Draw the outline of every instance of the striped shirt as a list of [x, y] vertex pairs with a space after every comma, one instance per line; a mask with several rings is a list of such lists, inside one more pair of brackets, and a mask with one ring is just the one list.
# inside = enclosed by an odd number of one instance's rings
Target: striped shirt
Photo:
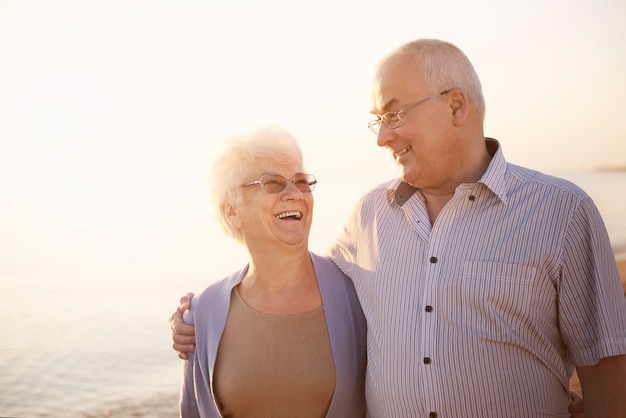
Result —
[[431, 227], [423, 198], [418, 189], [401, 207], [393, 199], [400, 180], [390, 181], [370, 191], [359, 201], [340, 238], [330, 250], [334, 261], [354, 282], [368, 325], [368, 370], [365, 387], [369, 417], [567, 417], [568, 381], [575, 365], [594, 365], [603, 357], [626, 354], [626, 302], [606, 230], [592, 199], [570, 182], [507, 163], [497, 140], [486, 140], [493, 157], [488, 169], [477, 183], [460, 184]]

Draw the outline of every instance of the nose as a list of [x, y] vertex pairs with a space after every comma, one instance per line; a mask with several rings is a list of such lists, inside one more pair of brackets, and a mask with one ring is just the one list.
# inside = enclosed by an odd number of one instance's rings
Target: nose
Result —
[[302, 199], [303, 192], [298, 189], [295, 185], [294, 180], [287, 180], [285, 189], [281, 193], [281, 198], [284, 200], [298, 200]]
[[394, 130], [389, 128], [382, 122], [379, 127], [377, 138], [377, 145], [381, 147], [385, 147], [395, 138], [395, 134]]

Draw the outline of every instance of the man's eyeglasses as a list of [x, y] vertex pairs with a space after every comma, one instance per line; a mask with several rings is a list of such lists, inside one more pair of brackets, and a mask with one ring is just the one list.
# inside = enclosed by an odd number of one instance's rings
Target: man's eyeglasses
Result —
[[259, 185], [264, 192], [269, 193], [277, 193], [283, 191], [287, 186], [288, 182], [292, 182], [297, 189], [301, 192], [306, 193], [313, 191], [317, 181], [313, 175], [302, 173], [297, 173], [292, 179], [288, 179], [281, 175], [277, 174], [264, 174], [260, 176], [260, 178], [254, 181], [240, 185], [241, 188], [255, 185]]
[[391, 129], [395, 129], [399, 127], [402, 123], [401, 115], [414, 107], [445, 94], [451, 91], [453, 89], [448, 89], [436, 94], [416, 102], [400, 110], [396, 111], [388, 112], [380, 116], [373, 120], [368, 123], [368, 128], [376, 135], [378, 135], [381, 123], [384, 123], [387, 128]]

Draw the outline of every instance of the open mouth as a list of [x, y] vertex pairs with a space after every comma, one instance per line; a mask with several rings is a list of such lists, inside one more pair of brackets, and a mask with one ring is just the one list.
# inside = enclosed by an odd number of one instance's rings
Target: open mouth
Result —
[[411, 146], [407, 146], [406, 148], [402, 149], [395, 153], [394, 152], [394, 157], [397, 159], [401, 157], [403, 155], [407, 153], [411, 148]]
[[276, 215], [276, 218], [281, 219], [289, 219], [300, 220], [302, 217], [302, 213], [299, 211], [290, 211], [286, 212], [283, 212]]

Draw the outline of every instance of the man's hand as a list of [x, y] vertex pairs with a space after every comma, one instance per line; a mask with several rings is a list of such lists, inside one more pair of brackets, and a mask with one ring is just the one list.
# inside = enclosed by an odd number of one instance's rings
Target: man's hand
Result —
[[570, 405], [568, 407], [568, 411], [571, 415], [571, 418], [584, 418], [584, 409], [583, 398], [579, 396], [576, 392], [570, 391], [569, 393], [571, 401]]
[[191, 300], [195, 294], [191, 292], [181, 298], [179, 306], [170, 318], [170, 326], [172, 334], [173, 344], [173, 349], [177, 351], [178, 357], [184, 360], [188, 360], [188, 353], [195, 351], [195, 328], [192, 326], [184, 323], [182, 317], [183, 313], [190, 307]]

